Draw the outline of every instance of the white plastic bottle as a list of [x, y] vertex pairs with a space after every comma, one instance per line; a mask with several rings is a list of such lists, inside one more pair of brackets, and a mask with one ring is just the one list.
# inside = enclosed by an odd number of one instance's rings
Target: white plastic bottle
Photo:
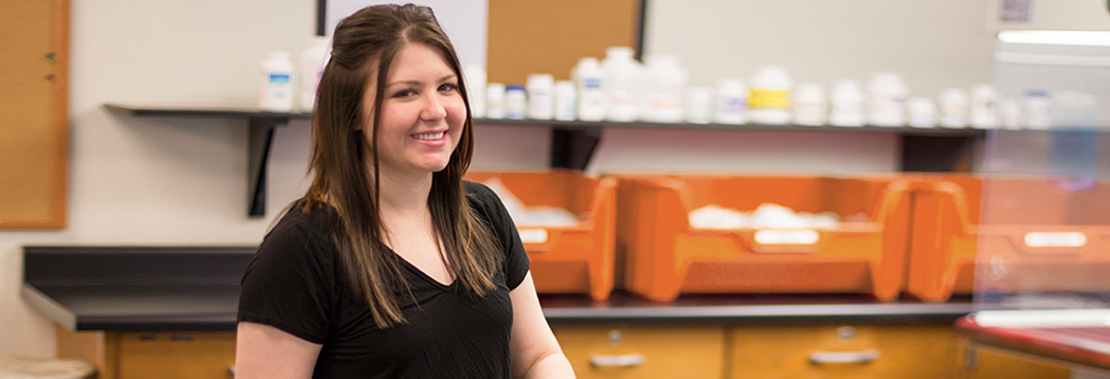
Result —
[[299, 63], [298, 82], [299, 101], [298, 106], [299, 110], [303, 112], [311, 112], [314, 108], [316, 95], [319, 82], [328, 61], [328, 53], [329, 41], [328, 37], [322, 36], [316, 36], [312, 38], [309, 47], [304, 50], [301, 54]]
[[571, 74], [572, 78], [576, 85], [578, 99], [577, 104], [578, 119], [582, 121], [603, 121], [606, 115], [605, 102], [605, 89], [604, 72], [598, 60], [592, 57], [581, 58]]
[[966, 128], [968, 125], [968, 115], [970, 103], [969, 97], [966, 91], [960, 88], [950, 88], [943, 91], [940, 95], [939, 103], [940, 105], [940, 126], [947, 128]]
[[464, 83], [467, 93], [473, 118], [482, 118], [486, 117], [486, 102], [487, 98], [486, 93], [487, 83], [486, 72], [483, 66], [473, 64], [469, 64], [464, 67]]
[[602, 68], [604, 72], [606, 120], [616, 122], [630, 122], [638, 120], [640, 115], [639, 80], [641, 65], [633, 59], [633, 50], [628, 47], [609, 47], [606, 51], [606, 57], [602, 63]]
[[647, 97], [647, 106], [642, 117], [643, 121], [666, 123], [682, 123], [684, 114], [684, 100], [688, 74], [680, 65], [680, 57], [673, 55], [655, 55], [648, 57], [645, 72], [644, 93]]
[[1051, 102], [1049, 94], [1043, 90], [1028, 90], [1023, 105], [1025, 123], [1024, 124], [1025, 128], [1035, 130], [1044, 130], [1049, 128], [1051, 124], [1050, 114]]
[[758, 124], [786, 124], [791, 121], [790, 106], [790, 92], [793, 86], [793, 80], [784, 67], [778, 66], [765, 66], [758, 70], [752, 80], [750, 89], [749, 102], [749, 118], [751, 122]]
[[1022, 128], [1022, 120], [1023, 118], [1021, 106], [1017, 99], [1010, 98], [999, 98], [998, 105], [998, 126], [1003, 129], [1016, 130]]
[[829, 106], [828, 100], [823, 85], [812, 83], [800, 84], [795, 92], [793, 104], [794, 123], [799, 125], [814, 126], [822, 126], [827, 123]]
[[690, 123], [699, 124], [706, 124], [712, 121], [714, 116], [713, 97], [713, 91], [707, 87], [692, 87], [687, 90], [685, 106], [685, 120]]
[[927, 97], [916, 97], [908, 100], [907, 104], [908, 122], [908, 126], [920, 128], [931, 128], [937, 126], [937, 114], [938, 112], [936, 104], [933, 100]]
[[868, 124], [875, 126], [892, 127], [898, 127], [906, 125], [906, 102], [908, 95], [908, 89], [899, 74], [888, 72], [874, 74], [868, 84], [868, 97], [869, 101]]
[[997, 96], [996, 92], [992, 86], [988, 84], [980, 84], [973, 86], [971, 94], [971, 102], [969, 118], [970, 125], [974, 128], [983, 129], [995, 128], [998, 122], [997, 105]]
[[505, 98], [504, 102], [505, 118], [512, 119], [526, 119], [527, 99], [525, 88], [519, 85], [507, 85], [505, 91]]
[[505, 117], [506, 113], [505, 103], [506, 89], [505, 85], [502, 83], [493, 82], [495, 83], [488, 83], [486, 87], [486, 111], [485, 118], [490, 119], [501, 119]]
[[530, 74], [527, 78], [526, 84], [527, 104], [527, 118], [541, 120], [551, 120], [554, 116], [554, 77], [549, 74]]
[[830, 97], [830, 105], [831, 107], [829, 121], [830, 125], [845, 127], [858, 127], [863, 126], [866, 122], [866, 99], [862, 89], [860, 82], [853, 80], [837, 80], [833, 85]]
[[714, 121], [721, 124], [743, 124], [747, 122], [749, 109], [748, 104], [749, 91], [741, 79], [733, 78], [725, 78], [718, 81]]
[[261, 110], [275, 112], [288, 112], [292, 111], [294, 103], [293, 78], [294, 67], [288, 52], [282, 51], [276, 51], [268, 53], [268, 58], [262, 63], [261, 78], [261, 96], [259, 105]]
[[575, 120], [577, 113], [576, 105], [577, 100], [575, 85], [572, 81], [559, 80], [554, 83], [554, 119], [561, 121], [571, 121]]

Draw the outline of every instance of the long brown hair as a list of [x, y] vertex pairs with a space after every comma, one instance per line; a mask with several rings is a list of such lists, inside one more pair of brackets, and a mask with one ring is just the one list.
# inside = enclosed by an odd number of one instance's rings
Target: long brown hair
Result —
[[[389, 250], [382, 239], [383, 227], [379, 204], [380, 183], [377, 138], [386, 78], [395, 55], [408, 43], [424, 44], [440, 52], [461, 83], [462, 75], [454, 48], [436, 20], [431, 8], [410, 5], [380, 5], [364, 8], [341, 21], [335, 29], [331, 57], [319, 82], [316, 107], [312, 117], [313, 139], [310, 171], [315, 174], [312, 184], [299, 204], [305, 212], [317, 206], [330, 205], [335, 208], [341, 227], [334, 230], [333, 238], [353, 291], [366, 300], [377, 325], [383, 328], [406, 322], [394, 296], [395, 291], [408, 286], [402, 275], [401, 258]], [[435, 236], [441, 246], [441, 257], [463, 291], [480, 296], [495, 287], [493, 279], [501, 264], [502, 256], [489, 228], [469, 204], [464, 191], [462, 178], [471, 160], [474, 145], [469, 101], [464, 87], [460, 85], [459, 90], [468, 111], [459, 142], [444, 170], [434, 173], [431, 191], [428, 200]], [[371, 120], [364, 120], [364, 95], [372, 81], [376, 87]], [[373, 128], [371, 142], [367, 145], [360, 129], [366, 127]], [[366, 162], [373, 162], [373, 167], [368, 168]]]

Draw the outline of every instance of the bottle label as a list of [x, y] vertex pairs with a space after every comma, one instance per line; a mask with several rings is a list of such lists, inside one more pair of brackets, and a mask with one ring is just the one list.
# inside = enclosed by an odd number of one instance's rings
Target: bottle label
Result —
[[750, 92], [750, 97], [749, 102], [752, 109], [789, 109], [789, 91], [783, 90], [752, 89]]
[[289, 84], [291, 79], [289, 74], [281, 73], [271, 73], [268, 78], [269, 82], [272, 84]]
[[584, 78], [583, 81], [583, 89], [587, 90], [596, 89], [601, 89], [601, 78]]

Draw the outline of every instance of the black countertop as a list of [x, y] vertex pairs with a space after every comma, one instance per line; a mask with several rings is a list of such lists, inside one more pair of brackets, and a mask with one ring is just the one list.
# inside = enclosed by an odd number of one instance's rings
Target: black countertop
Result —
[[[235, 329], [240, 277], [255, 247], [82, 247], [29, 246], [24, 248], [24, 283], [21, 296], [35, 309], [57, 323], [71, 330], [136, 331], [230, 331]], [[865, 295], [838, 294], [730, 295], [685, 295], [672, 302], [652, 302], [618, 290], [606, 301], [594, 301], [583, 295], [541, 295], [541, 304], [549, 323], [808, 323], [831, 322], [876, 323], [950, 323], [973, 310], [969, 298], [958, 298], [946, 303], [926, 303], [909, 300], [882, 302]]]

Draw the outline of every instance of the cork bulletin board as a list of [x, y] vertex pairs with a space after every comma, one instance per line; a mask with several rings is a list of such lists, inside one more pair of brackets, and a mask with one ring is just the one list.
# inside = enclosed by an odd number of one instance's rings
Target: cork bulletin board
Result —
[[0, 175], [0, 229], [60, 229], [66, 226], [66, 196], [68, 161], [68, 100], [69, 0], [0, 0], [0, 105]]
[[489, 0], [487, 62], [488, 82], [524, 84], [529, 73], [550, 73], [558, 80], [568, 80], [571, 69], [576, 65], [579, 58], [592, 56], [602, 60], [605, 56], [605, 49], [610, 46], [629, 46], [641, 54], [642, 5], [645, 0], [569, 0], [553, 1]]

